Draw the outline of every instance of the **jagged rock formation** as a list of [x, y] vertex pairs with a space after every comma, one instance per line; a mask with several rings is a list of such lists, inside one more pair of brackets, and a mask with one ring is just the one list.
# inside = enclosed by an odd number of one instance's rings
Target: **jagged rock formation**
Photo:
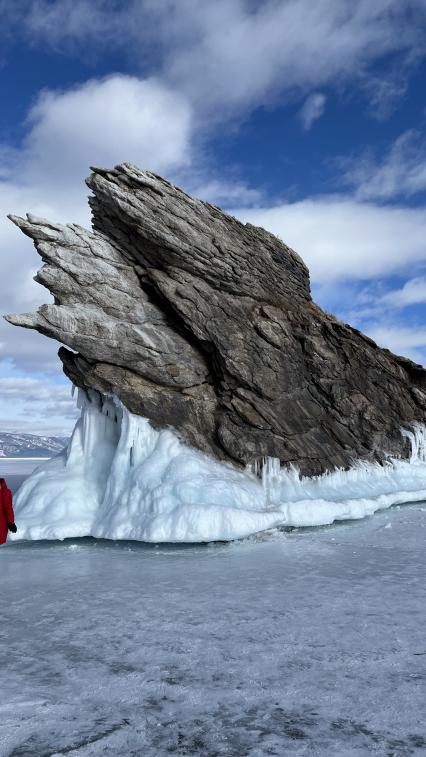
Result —
[[224, 214], [220, 209], [192, 198], [162, 178], [126, 163], [111, 170], [95, 168], [87, 183], [94, 195], [89, 199], [93, 214], [93, 232], [74, 225], [60, 226], [28, 214], [27, 219], [10, 217], [32, 239], [44, 262], [36, 278], [52, 292], [55, 303], [41, 306], [37, 313], [6, 317], [10, 323], [36, 330], [68, 346], [58, 351], [66, 373], [77, 386], [115, 393], [132, 412], [148, 417], [156, 428], [173, 427], [191, 444], [222, 459], [244, 464], [263, 456], [279, 457], [283, 464], [296, 463], [304, 473], [318, 473], [336, 466], [348, 466], [354, 458], [383, 460], [389, 453], [407, 457], [409, 444], [400, 436], [400, 427], [426, 418], [426, 371], [420, 366], [380, 348], [369, 338], [325, 313], [311, 300], [308, 270], [299, 256], [272, 234]]

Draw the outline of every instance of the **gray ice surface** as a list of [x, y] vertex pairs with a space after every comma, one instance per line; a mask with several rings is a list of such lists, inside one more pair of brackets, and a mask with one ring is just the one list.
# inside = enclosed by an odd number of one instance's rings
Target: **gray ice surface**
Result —
[[132, 755], [158, 757], [164, 755], [318, 757], [404, 756], [426, 754], [426, 626], [425, 565], [426, 505], [410, 505], [377, 514], [371, 519], [325, 528], [276, 533], [238, 543], [184, 548], [82, 540], [8, 545], [0, 550], [0, 757], [46, 757], [50, 755]]

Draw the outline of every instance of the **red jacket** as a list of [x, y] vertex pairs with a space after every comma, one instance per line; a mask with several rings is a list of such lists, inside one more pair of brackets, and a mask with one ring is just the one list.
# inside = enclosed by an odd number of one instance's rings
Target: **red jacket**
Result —
[[7, 540], [8, 526], [9, 523], [14, 523], [14, 515], [12, 503], [12, 495], [4, 480], [0, 484], [0, 544], [4, 544]]

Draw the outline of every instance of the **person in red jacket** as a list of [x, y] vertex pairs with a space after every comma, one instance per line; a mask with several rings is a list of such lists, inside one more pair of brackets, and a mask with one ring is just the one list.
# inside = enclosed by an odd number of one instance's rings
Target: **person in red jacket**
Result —
[[8, 487], [4, 478], [0, 478], [0, 544], [6, 543], [8, 530], [16, 534], [17, 529], [15, 522], [12, 501], [12, 494]]

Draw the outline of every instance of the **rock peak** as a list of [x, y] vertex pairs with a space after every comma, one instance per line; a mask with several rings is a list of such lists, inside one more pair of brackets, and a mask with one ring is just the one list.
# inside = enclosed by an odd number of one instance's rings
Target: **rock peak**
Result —
[[399, 428], [426, 419], [426, 372], [422, 367], [382, 349], [364, 335], [322, 311], [311, 299], [308, 269], [298, 254], [269, 232], [241, 222], [212, 205], [193, 198], [161, 177], [125, 162], [113, 169], [95, 168], [86, 182], [93, 193], [89, 200], [92, 211], [93, 231], [73, 224], [63, 226], [29, 215], [24, 219], [11, 216], [11, 220], [32, 239], [44, 262], [36, 278], [52, 292], [55, 304], [43, 305], [36, 313], [6, 317], [13, 324], [35, 329], [67, 346], [59, 351], [66, 375], [81, 388], [116, 394], [130, 411], [149, 418], [156, 428], [173, 427], [192, 445], [219, 458], [243, 465], [263, 456], [278, 457], [283, 464], [297, 464], [304, 473], [318, 473], [339, 466], [347, 467], [355, 459], [384, 460], [388, 454], [407, 456], [408, 448]]

